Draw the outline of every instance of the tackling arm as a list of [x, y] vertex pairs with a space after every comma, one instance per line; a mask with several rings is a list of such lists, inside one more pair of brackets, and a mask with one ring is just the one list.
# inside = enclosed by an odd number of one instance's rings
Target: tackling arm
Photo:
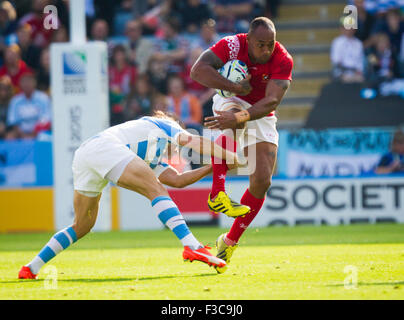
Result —
[[211, 156], [225, 160], [232, 168], [239, 166], [239, 161], [237, 155], [233, 152], [227, 150], [223, 148], [209, 139], [196, 135], [180, 133], [178, 139], [178, 144], [181, 146], [185, 146], [195, 151], [200, 154]]
[[174, 168], [170, 167], [163, 172], [158, 178], [160, 182], [166, 185], [177, 188], [182, 188], [194, 183], [198, 181], [204, 177], [212, 172], [212, 165], [208, 165], [203, 167], [188, 171], [180, 173]]

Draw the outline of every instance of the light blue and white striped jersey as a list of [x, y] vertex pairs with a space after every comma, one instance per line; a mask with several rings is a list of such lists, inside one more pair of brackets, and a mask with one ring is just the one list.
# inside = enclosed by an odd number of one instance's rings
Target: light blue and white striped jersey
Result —
[[161, 161], [162, 158], [167, 149], [168, 143], [172, 143], [178, 146], [178, 137], [179, 133], [183, 133], [187, 134], [189, 133], [176, 122], [172, 120], [152, 117], [143, 117], [139, 119], [126, 122], [109, 128], [103, 131], [100, 135], [112, 135], [129, 148], [149, 165], [151, 169], [157, 169], [160, 171], [169, 166]]

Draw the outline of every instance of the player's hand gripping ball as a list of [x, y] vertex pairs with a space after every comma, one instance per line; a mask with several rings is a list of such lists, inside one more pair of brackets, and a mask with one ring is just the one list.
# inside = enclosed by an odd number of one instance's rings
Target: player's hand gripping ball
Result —
[[[246, 64], [242, 61], [238, 60], [231, 60], [221, 67], [218, 71], [222, 76], [233, 82], [239, 82], [247, 77], [248, 73], [248, 69]], [[217, 89], [216, 90], [217, 92], [220, 96], [228, 98], [236, 95], [235, 93], [228, 91]]]

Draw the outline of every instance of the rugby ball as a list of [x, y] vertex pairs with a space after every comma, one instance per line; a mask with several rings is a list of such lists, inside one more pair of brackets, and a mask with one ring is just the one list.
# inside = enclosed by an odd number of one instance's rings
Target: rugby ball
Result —
[[[248, 74], [248, 68], [246, 64], [242, 61], [238, 60], [231, 60], [221, 67], [218, 71], [222, 76], [233, 82], [239, 82], [244, 79], [245, 79]], [[228, 98], [236, 95], [235, 93], [228, 91], [217, 89], [216, 90], [217, 92], [220, 96]]]

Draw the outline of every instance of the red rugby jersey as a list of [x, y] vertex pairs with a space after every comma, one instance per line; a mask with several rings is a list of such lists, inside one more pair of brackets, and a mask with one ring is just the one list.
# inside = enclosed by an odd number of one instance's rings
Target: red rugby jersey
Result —
[[[264, 98], [267, 82], [271, 79], [288, 80], [292, 80], [292, 76], [293, 60], [291, 56], [283, 46], [278, 42], [276, 42], [274, 50], [269, 60], [266, 64], [253, 64], [250, 60], [248, 54], [247, 34], [245, 33], [225, 37], [209, 48], [225, 63], [230, 60], [238, 59], [246, 63], [251, 78], [250, 83], [252, 87], [252, 91], [247, 96], [237, 96], [241, 99], [253, 105], [255, 103]], [[275, 113], [270, 113], [269, 116], [271, 116]]]

